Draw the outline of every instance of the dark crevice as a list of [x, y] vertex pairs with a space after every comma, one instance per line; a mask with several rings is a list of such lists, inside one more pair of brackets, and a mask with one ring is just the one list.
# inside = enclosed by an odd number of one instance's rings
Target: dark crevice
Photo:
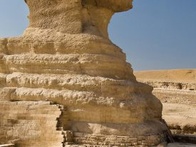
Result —
[[189, 143], [196, 144], [196, 135], [173, 135], [174, 140], [177, 142], [185, 143]]

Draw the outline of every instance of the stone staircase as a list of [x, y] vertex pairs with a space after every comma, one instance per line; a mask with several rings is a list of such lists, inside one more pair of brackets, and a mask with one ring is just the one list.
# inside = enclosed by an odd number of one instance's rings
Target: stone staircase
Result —
[[0, 147], [14, 147], [16, 145], [12, 144], [0, 144]]
[[57, 131], [57, 119], [61, 114], [61, 112], [58, 105], [51, 105], [50, 102], [36, 101], [38, 102], [30, 101], [20, 101], [12, 102], [4, 101], [0, 101], [0, 106], [1, 104], [0, 111], [0, 143], [12, 142], [21, 147], [39, 147], [37, 146], [44, 147], [58, 147], [63, 146], [64, 138], [62, 131]]

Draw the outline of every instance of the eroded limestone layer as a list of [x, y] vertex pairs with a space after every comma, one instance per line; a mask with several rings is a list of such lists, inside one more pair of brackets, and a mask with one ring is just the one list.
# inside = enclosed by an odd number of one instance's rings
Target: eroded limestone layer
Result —
[[[6, 103], [7, 112], [2, 115], [0, 120], [3, 127], [7, 124], [1, 122], [8, 121], [10, 115], [13, 115], [14, 110], [20, 114], [20, 108], [24, 112], [22, 120], [28, 121], [30, 123], [35, 121], [37, 116], [40, 116], [40, 120], [44, 119], [45, 114], [55, 116], [51, 118], [47, 117], [46, 121], [51, 119], [52, 123], [43, 123], [39, 121], [35, 124], [43, 127], [35, 127], [39, 131], [43, 129], [50, 131], [45, 134], [39, 134], [27, 135], [19, 133], [15, 135], [11, 135], [11, 139], [18, 139], [21, 146], [32, 147], [31, 139], [40, 147], [45, 140], [54, 140], [51, 131], [59, 137], [53, 142], [55, 146], [62, 146], [68, 144], [99, 145], [113, 145], [120, 146], [139, 145], [150, 146], [157, 145], [166, 140], [167, 132], [166, 126], [161, 120], [162, 105], [158, 99], [152, 95], [150, 86], [137, 82], [135, 78], [130, 64], [126, 62], [126, 58], [121, 49], [112, 43], [108, 38], [107, 31], [107, 27], [110, 18], [114, 12], [126, 10], [132, 7], [131, 1], [116, 1], [112, 0], [104, 1], [72, 0], [63, 2], [55, 0], [50, 1], [46, 0], [39, 1], [37, 6], [38, 0], [25, 0], [30, 9], [30, 24], [21, 37], [0, 39], [0, 104], [2, 107]], [[62, 105], [63, 109], [57, 109], [58, 114], [53, 111], [57, 106], [47, 104], [47, 111], [41, 112], [42, 102], [50, 102], [54, 104]], [[21, 128], [20, 117], [10, 118], [19, 123], [16, 128], [12, 123], [14, 129], [19, 132]], [[4, 133], [2, 137], [9, 137], [9, 128], [5, 127]], [[29, 105], [33, 104], [34, 111], [30, 112]], [[28, 134], [30, 128], [26, 127], [25, 128]], [[55, 126], [55, 118], [58, 118]], [[25, 139], [24, 135], [30, 138]], [[34, 108], [35, 101], [37, 107]], [[12, 109], [12, 105], [17, 108]], [[65, 140], [61, 140], [62, 135]], [[40, 135], [44, 137], [39, 139]], [[25, 102], [24, 106], [20, 105]]]

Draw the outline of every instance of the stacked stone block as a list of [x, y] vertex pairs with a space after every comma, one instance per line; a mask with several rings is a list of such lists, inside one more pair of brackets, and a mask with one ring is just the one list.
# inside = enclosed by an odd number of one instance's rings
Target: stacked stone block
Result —
[[1, 104], [0, 111], [0, 144], [11, 143], [15, 144], [22, 147], [31, 147], [46, 146], [55, 147], [59, 146], [60, 147], [64, 141], [63, 134], [62, 136], [62, 131], [57, 131], [57, 118], [60, 116], [61, 112], [58, 105], [52, 105], [48, 102], [44, 102], [40, 101], [39, 102], [25, 101], [18, 101], [14, 102], [0, 101], [0, 106]]

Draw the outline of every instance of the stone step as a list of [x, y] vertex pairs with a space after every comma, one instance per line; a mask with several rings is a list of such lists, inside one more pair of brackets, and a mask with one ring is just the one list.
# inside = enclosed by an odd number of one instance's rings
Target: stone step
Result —
[[39, 88], [17, 88], [13, 94], [12, 92], [12, 95], [11, 100], [30, 101], [50, 101], [57, 103], [65, 103], [70, 104], [70, 105], [75, 103], [79, 103], [79, 99], [82, 102], [88, 101], [88, 99], [94, 96], [94, 94], [90, 92], [75, 91], [67, 90], [58, 90]]
[[[18, 102], [0, 101], [0, 105], [3, 107], [0, 107], [0, 131], [1, 133], [0, 137], [0, 141], [3, 139], [7, 139], [11, 138], [15, 139], [16, 138], [20, 140], [25, 140], [25, 143], [27, 143], [27, 146], [30, 146], [29, 142], [34, 142], [34, 144], [33, 145], [37, 143], [37, 146], [45, 144], [50, 141], [51, 145], [56, 145], [64, 141], [64, 137], [63, 136], [62, 131], [57, 131], [57, 118], [60, 117], [61, 113], [60, 109], [58, 105], [53, 105], [52, 106], [50, 102], [42, 102], [40, 101], [36, 102], [28, 101]], [[34, 108], [32, 112], [30, 108]], [[50, 147], [49, 144], [48, 147]]]
[[[68, 106], [74, 109], [70, 111], [69, 112], [71, 116], [71, 120], [83, 121], [86, 120], [94, 122], [92, 121], [100, 121], [100, 118], [103, 118], [105, 120], [114, 122], [114, 119], [117, 123], [120, 120], [126, 123], [129, 122], [134, 122], [143, 121], [143, 116], [139, 121], [138, 118], [134, 115], [138, 114], [136, 112], [134, 113], [127, 109], [126, 108], [120, 109], [119, 105], [119, 101], [118, 96], [115, 100], [114, 97], [99, 97], [92, 92], [84, 92], [78, 91], [62, 90], [44, 89], [42, 88], [38, 89], [32, 88], [17, 88], [11, 95], [11, 100], [16, 101], [46, 101], [44, 100], [50, 101]], [[99, 109], [93, 108], [83, 107], [91, 104], [95, 106], [99, 104]], [[146, 113], [146, 109], [142, 109], [139, 111], [144, 112], [140, 115], [145, 115]], [[136, 106], [140, 105], [139, 107], [143, 108], [143, 103], [140, 103]], [[132, 103], [131, 105], [126, 105], [126, 107], [133, 107]], [[112, 118], [110, 112], [110, 111], [113, 111]], [[130, 98], [134, 96], [133, 93], [130, 97]], [[136, 102], [139, 99], [135, 99]], [[73, 107], [77, 106], [77, 108]], [[110, 106], [109, 108], [106, 106]], [[94, 99], [91, 98], [94, 97]], [[128, 91], [127, 94], [129, 93]]]
[[[114, 45], [109, 41], [103, 40], [104, 39], [99, 39], [93, 40], [88, 38], [84, 38], [84, 35], [81, 36], [85, 41], [80, 42], [80, 38], [79, 40], [77, 39], [79, 35], [78, 33], [78, 36], [72, 35], [71, 34], [69, 38], [73, 40], [66, 40], [66, 42], [62, 40], [61, 42], [47, 41], [43, 41], [25, 40], [21, 38], [10, 38], [7, 40], [0, 40], [0, 47], [2, 47], [2, 52], [6, 52], [11, 55], [16, 54], [22, 54], [30, 52], [33, 52], [37, 54], [57, 54], [55, 53], [62, 54], [85, 54], [83, 53], [90, 54], [103, 54], [112, 56], [120, 58], [125, 60], [125, 55], [120, 48]], [[77, 43], [77, 45], [74, 44]]]
[[130, 79], [131, 75], [132, 75], [132, 71], [129, 64], [120, 59], [114, 57], [103, 55], [93, 55], [89, 54], [83, 55], [81, 56], [77, 54], [61, 55], [52, 55], [44, 54], [40, 55], [32, 54], [26, 54], [24, 55], [7, 55], [1, 60], [5, 60], [4, 63], [8, 68], [9, 72], [15, 72], [36, 73], [40, 74], [43, 73], [48, 73], [65, 74], [69, 73], [70, 74], [86, 74], [92, 76], [100, 76], [118, 79]]
[[12, 144], [0, 144], [0, 147], [14, 147], [16, 145]]
[[[41, 114], [44, 116], [49, 116], [49, 114], [52, 118], [53, 115], [59, 115], [62, 113], [59, 110], [58, 106], [54, 105], [50, 105], [50, 102], [44, 103], [39, 103], [39, 101], [35, 102], [27, 101], [29, 102], [14, 102], [0, 101], [1, 106], [0, 109], [0, 110], [6, 111], [4, 112], [9, 111], [12, 109], [16, 109], [14, 113], [25, 114], [25, 113], [27, 110], [31, 112], [32, 114], [36, 114], [37, 115], [40, 113]], [[27, 108], [25, 110], [23, 107], [23, 106]], [[54, 112], [52, 113], [52, 115], [50, 111]], [[38, 113], [36, 112], [40, 112]], [[1, 114], [1, 111], [0, 112]]]
[[6, 76], [0, 75], [0, 81], [1, 79], [4, 83], [1, 83], [5, 85], [5, 81], [6, 81], [6, 86], [9, 87], [21, 87], [36, 88], [43, 87], [41, 88], [54, 89], [59, 89], [57, 90], [66, 89], [82, 91], [100, 91], [101, 87], [102, 84], [103, 86], [103, 82], [106, 83], [106, 79], [105, 78], [97, 77], [93, 77], [85, 75], [67, 74], [63, 75], [55, 74], [37, 74], [19, 73], [12, 73], [14, 74], [9, 74]]
[[[50, 108], [43, 108], [45, 107], [38, 108], [29, 106], [28, 105], [27, 110], [33, 114], [35, 114], [39, 115], [39, 113], [46, 117], [50, 115], [52, 117], [55, 115], [59, 115], [61, 114], [58, 110]], [[2, 108], [1, 106], [0, 110], [4, 110], [6, 112], [7, 110], [12, 108], [13, 109], [18, 109], [14, 112], [12, 113], [18, 113], [22, 115], [24, 113], [25, 115], [25, 111], [27, 111], [21, 108], [18, 108], [20, 107], [13, 105], [15, 106], [11, 106], [8, 104], [6, 105], [2, 105]], [[51, 111], [53, 112], [51, 115]], [[38, 114], [36, 113], [39, 112]]]
[[61, 142], [53, 141], [55, 142], [51, 141], [38, 141], [34, 140], [36, 141], [27, 141], [21, 142], [17, 144], [19, 147], [63, 147], [63, 143]]
[[[53, 111], [48, 109], [48, 113], [52, 113], [50, 114], [40, 114], [43, 113], [38, 110], [33, 112], [31, 111], [25, 112], [25, 110], [22, 111], [24, 112], [17, 111], [17, 108], [15, 108], [15, 112], [12, 112], [12, 114], [8, 116], [4, 115], [6, 114], [0, 113], [1, 118], [2, 117], [7, 117], [5, 118], [4, 119], [5, 122], [7, 119], [7, 123], [10, 122], [22, 122], [26, 120], [30, 121], [34, 121], [35, 123], [35, 121], [39, 122], [44, 121], [44, 123], [47, 123], [51, 125], [54, 124], [55, 124], [58, 122], [56, 121], [59, 115], [60, 117], [60, 114], [58, 113], [53, 113]], [[10, 111], [6, 110], [8, 111], [4, 111], [4, 113], [10, 113]], [[30, 113], [31, 113], [31, 115], [27, 114]], [[3, 111], [3, 109], [0, 110], [1, 111]], [[10, 108], [5, 108], [8, 109]]]
[[[130, 98], [134, 96], [134, 94], [130, 95], [130, 92], [137, 92], [143, 86], [137, 85], [138, 87], [129, 86], [129, 84], [127, 87], [122, 85], [118, 90], [117, 85], [112, 86], [108, 86], [106, 85], [101, 87], [100, 92], [94, 91], [78, 91], [74, 89], [72, 90], [59, 90], [55, 89], [35, 88], [27, 88], [23, 87], [21, 88], [17, 88], [13, 91], [11, 87], [10, 90], [2, 89], [0, 92], [3, 93], [2, 97], [2, 99], [5, 94], [5, 99], [17, 101], [23, 100], [24, 101], [40, 101], [38, 100], [47, 101], [51, 101], [57, 103], [61, 103], [61, 102], [65, 103], [69, 104], [68, 103], [72, 104], [81, 102], [82, 103], [86, 101], [89, 101], [91, 97], [96, 97], [95, 101], [103, 101], [101, 97], [106, 97], [108, 98], [104, 101], [109, 101], [115, 98], [117, 99], [115, 100], [123, 100], [130, 97]], [[120, 93], [120, 91], [123, 91], [124, 89], [124, 93]], [[113, 97], [112, 94], [116, 94]], [[107, 89], [107, 88], [111, 88], [112, 89]]]
[[[14, 73], [6, 76], [6, 80], [5, 78], [4, 80], [5, 76], [1, 78], [3, 79], [1, 80], [6, 81], [6, 86], [9, 86], [4, 88], [0, 88], [0, 93], [4, 93], [5, 94], [1, 94], [3, 99], [3, 96], [7, 97], [8, 101], [10, 99], [9, 95], [12, 95], [13, 99], [14, 100], [18, 100], [14, 98], [15, 92], [14, 87], [18, 93], [22, 93], [24, 94], [19, 94], [24, 96], [24, 97], [33, 95], [36, 97], [40, 92], [39, 96], [44, 95], [45, 99], [47, 97], [48, 93], [52, 94], [57, 93], [60, 95], [56, 97], [61, 97], [60, 99], [66, 95], [66, 97], [70, 97], [70, 93], [79, 93], [83, 95], [89, 94], [91, 95], [95, 93], [97, 97], [105, 96], [103, 97], [114, 97], [119, 99], [120, 98], [122, 99], [126, 97], [130, 97], [130, 93], [133, 92], [139, 91], [142, 89], [144, 92], [149, 93], [152, 89], [151, 87], [138, 83], [137, 84], [131, 81], [119, 80], [110, 79], [106, 78], [98, 77], [93, 77], [85, 75], [72, 75], [68, 74], [66, 75], [44, 74], [39, 75], [39, 74], [18, 73]], [[27, 89], [20, 88], [21, 87], [25, 87]], [[34, 91], [34, 95], [32, 92], [30, 91]], [[65, 94], [67, 93], [68, 95]]]
[[[4, 107], [10, 108], [14, 108], [12, 109], [17, 108], [19, 111], [24, 109], [22, 107], [20, 110], [19, 105], [22, 106], [27, 106], [27, 110], [34, 112], [34, 110], [39, 111], [43, 114], [50, 114], [47, 111], [48, 109], [53, 111], [54, 112], [59, 112], [59, 111], [56, 106], [58, 105], [51, 105], [51, 108], [48, 106], [44, 104], [44, 105], [41, 104], [37, 101], [38, 103], [32, 101], [26, 102], [22, 102], [18, 101], [12, 102], [13, 106], [6, 101], [0, 101], [0, 102], [2, 105], [2, 107], [0, 109], [4, 109]], [[40, 105], [40, 108], [39, 106]], [[6, 109], [5, 110], [6, 112]]]
[[1, 78], [3, 79], [2, 80], [6, 81], [6, 86], [9, 87], [16, 87], [41, 88], [52, 89], [65, 90], [88, 91], [93, 91], [93, 92], [105, 94], [110, 95], [108, 94], [114, 95], [114, 91], [119, 91], [120, 94], [121, 92], [129, 90], [130, 92], [135, 90], [137, 88], [132, 88], [139, 86], [130, 81], [129, 82], [124, 80], [117, 80], [99, 77], [93, 77], [85, 75], [78, 75], [68, 74], [64, 75], [52, 74], [38, 74], [18, 73], [14, 73], [12, 74], [8, 74], [4, 80], [5, 76]]
[[[0, 126], [7, 125], [5, 126], [9, 126], [14, 125], [18, 123], [22, 124], [29, 123], [29, 127], [30, 126], [33, 124], [38, 124], [40, 125], [36, 125], [36, 127], [40, 129], [41, 127], [42, 129], [42, 125], [41, 124], [44, 123], [46, 125], [51, 127], [51, 130], [55, 130], [56, 132], [56, 128], [57, 122], [55, 119], [57, 118], [45, 117], [41, 117], [41, 115], [38, 119], [38, 117], [34, 117], [30, 116], [30, 117], [25, 116], [27, 117], [23, 117], [21, 118], [17, 113], [15, 118], [15, 116], [12, 117], [10, 116], [6, 118], [6, 116], [2, 116], [1, 114], [0, 118], [1, 116], [1, 119], [4, 119], [0, 122], [2, 123]], [[29, 115], [31, 114], [26, 114]], [[49, 120], [52, 119], [54, 120]], [[53, 127], [55, 128], [52, 128]]]

